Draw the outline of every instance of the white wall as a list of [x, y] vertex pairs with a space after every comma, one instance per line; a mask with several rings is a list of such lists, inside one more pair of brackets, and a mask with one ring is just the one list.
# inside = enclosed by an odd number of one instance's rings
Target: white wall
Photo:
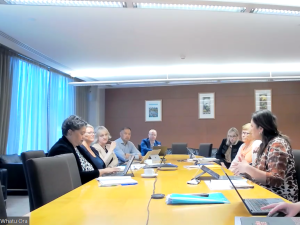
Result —
[[88, 93], [88, 123], [95, 127], [101, 125], [105, 126], [105, 89], [100, 89], [96, 86], [91, 86]]

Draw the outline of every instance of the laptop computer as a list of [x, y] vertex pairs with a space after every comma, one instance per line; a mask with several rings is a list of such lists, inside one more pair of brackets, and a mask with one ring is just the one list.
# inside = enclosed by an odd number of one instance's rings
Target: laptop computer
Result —
[[[203, 179], [208, 178], [206, 179], [211, 179], [211, 177], [201, 177], [203, 174], [207, 173], [211, 175], [214, 179], [219, 180], [225, 180], [229, 179], [225, 176], [221, 176], [218, 174], [214, 172], [214, 171], [203, 165], [199, 168], [204, 172], [200, 174], [195, 177], [195, 179], [201, 179], [199, 180]], [[229, 177], [233, 180], [240, 180], [244, 178], [241, 176], [231, 176]]]
[[126, 165], [124, 170], [119, 172], [113, 173], [108, 173], [101, 175], [104, 176], [133, 176], [133, 174], [127, 174], [128, 170], [129, 170], [134, 159], [134, 155], [131, 155]]
[[243, 199], [239, 192], [231, 180], [230, 176], [228, 176], [226, 172], [222, 169], [223, 171], [226, 176], [242, 201], [245, 206], [251, 215], [268, 215], [270, 209], [262, 210], [261, 207], [271, 204], [276, 203], [284, 202], [282, 199], [278, 198], [252, 199]]
[[150, 156], [154, 156], [157, 155], [155, 156], [159, 155], [160, 150], [151, 150], [153, 151], [148, 151], [146, 155], [143, 157], [141, 161], [137, 160], [134, 160], [134, 164], [143, 164], [145, 160], [147, 160]]
[[153, 146], [153, 150], [160, 150], [159, 155], [160, 156], [165, 156], [167, 154], [168, 148], [165, 146]]

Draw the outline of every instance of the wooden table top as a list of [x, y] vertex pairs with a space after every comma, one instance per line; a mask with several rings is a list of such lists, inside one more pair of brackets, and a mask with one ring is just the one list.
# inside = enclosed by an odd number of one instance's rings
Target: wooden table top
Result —
[[[98, 181], [93, 180], [30, 213], [30, 225], [86, 224], [94, 225], [97, 224], [113, 225], [120, 224], [126, 224], [135, 225], [146, 224], [147, 216], [147, 205], [152, 194], [153, 190], [153, 186], [155, 178], [142, 178], [143, 169], [134, 172], [135, 176], [134, 178], [138, 183], [138, 185], [125, 186], [103, 187], [98, 187]], [[231, 204], [201, 205], [166, 205], [166, 198], [162, 199], [152, 199], [149, 208], [150, 212], [149, 225], [176, 224], [190, 224], [194, 223], [214, 225], [222, 224], [227, 225], [234, 224], [234, 220], [235, 216], [251, 216], [234, 190], [210, 191], [203, 181], [198, 185], [188, 185], [187, 181], [202, 171], [197, 169], [187, 169], [182, 166], [193, 164], [188, 162], [178, 162], [177, 159], [187, 159], [188, 155], [167, 155], [167, 163], [172, 163], [178, 165], [178, 170], [174, 171], [158, 171], [158, 176], [155, 188], [155, 193], [162, 193], [166, 195], [173, 193], [198, 193], [221, 192], [228, 198]], [[245, 189], [239, 191], [243, 198], [278, 198], [278, 196], [267, 190], [257, 185], [252, 189]], [[210, 168], [219, 174], [224, 175], [219, 165]], [[227, 174], [232, 174], [229, 170]]]

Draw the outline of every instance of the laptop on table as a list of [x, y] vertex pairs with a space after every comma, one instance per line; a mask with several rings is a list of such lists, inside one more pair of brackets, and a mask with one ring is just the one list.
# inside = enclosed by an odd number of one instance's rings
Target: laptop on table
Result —
[[113, 173], [108, 173], [101, 175], [104, 176], [133, 176], [132, 172], [131, 174], [127, 174], [128, 170], [129, 170], [134, 159], [134, 155], [131, 155], [128, 161], [124, 170], [119, 172]]
[[168, 149], [167, 146], [153, 146], [153, 150], [160, 150], [159, 155], [159, 156], [163, 156], [164, 157], [167, 153]]
[[226, 172], [222, 169], [223, 171], [226, 176], [242, 201], [245, 206], [251, 215], [259, 216], [260, 215], [268, 215], [270, 209], [262, 210], [261, 207], [271, 204], [276, 203], [284, 202], [282, 199], [278, 198], [252, 199], [246, 199], [242, 198], [242, 197], [237, 189], [231, 180], [230, 176], [228, 176]]
[[135, 160], [134, 163], [136, 163], [143, 164], [145, 160], [147, 160], [151, 155], [151, 158], [155, 156], [159, 155], [160, 150], [151, 150], [153, 151], [148, 151], [146, 155], [143, 157], [141, 161]]
[[[225, 180], [229, 179], [225, 176], [221, 176], [212, 170], [207, 167], [203, 165], [200, 167], [203, 172], [195, 177], [195, 179], [204, 180], [202, 179], [207, 179], [211, 180], [212, 178], [210, 177], [201, 177], [202, 175], [206, 173], [210, 174], [213, 178], [214, 180]], [[231, 180], [240, 180], [244, 178], [241, 176], [230, 176]]]

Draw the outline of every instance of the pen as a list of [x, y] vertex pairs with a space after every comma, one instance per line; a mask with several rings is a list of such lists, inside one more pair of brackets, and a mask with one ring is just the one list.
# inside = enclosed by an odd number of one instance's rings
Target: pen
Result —
[[127, 186], [132, 185], [136, 185], [138, 183], [133, 183], [131, 184], [121, 184], [121, 186]]

